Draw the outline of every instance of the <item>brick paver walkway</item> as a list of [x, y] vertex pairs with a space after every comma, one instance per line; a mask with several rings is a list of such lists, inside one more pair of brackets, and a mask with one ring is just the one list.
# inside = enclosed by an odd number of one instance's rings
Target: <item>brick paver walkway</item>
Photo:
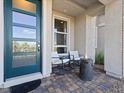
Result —
[[[74, 70], [73, 70], [70, 72], [63, 75], [59, 75], [53, 74], [49, 77], [44, 79], [42, 79], [42, 82], [40, 86], [36, 89], [29, 93], [124, 93], [124, 82], [122, 82], [122, 81], [105, 75], [105, 73], [101, 72], [98, 70], [94, 70], [94, 77], [92, 81], [85, 81], [81, 80], [78, 76], [79, 69], [78, 68]], [[2, 89], [1, 88], [0, 93], [9, 93], [9, 89]]]

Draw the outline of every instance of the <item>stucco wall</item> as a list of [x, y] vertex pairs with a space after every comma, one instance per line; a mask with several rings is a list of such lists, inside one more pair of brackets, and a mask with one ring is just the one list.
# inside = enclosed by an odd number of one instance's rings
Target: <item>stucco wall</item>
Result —
[[85, 55], [86, 49], [86, 16], [84, 15], [80, 15], [82, 16], [77, 16], [75, 20], [75, 34], [74, 32], [75, 36], [74, 34], [75, 38], [75, 42], [74, 40], [75, 44], [75, 50], [80, 51], [78, 52], [82, 55]]
[[0, 17], [0, 86], [3, 82], [4, 74], [3, 72], [4, 68], [4, 29], [3, 28], [4, 24], [3, 15], [4, 15], [3, 12], [4, 14], [3, 9], [3, 0], [0, 0], [0, 12], [1, 10]]
[[105, 15], [106, 19], [105, 20], [106, 25], [105, 28], [106, 32], [105, 30], [105, 69], [107, 73], [107, 74], [112, 75], [116, 77], [121, 78], [122, 76], [122, 0], [117, 0], [113, 2], [107, 5], [106, 4]]
[[55, 15], [66, 18], [69, 18], [70, 22], [70, 26], [69, 29], [70, 27], [70, 31], [69, 38], [70, 36], [69, 40], [69, 44], [70, 50], [74, 50], [74, 38], [75, 24], [75, 17], [66, 15], [66, 14], [53, 10], [53, 15]]

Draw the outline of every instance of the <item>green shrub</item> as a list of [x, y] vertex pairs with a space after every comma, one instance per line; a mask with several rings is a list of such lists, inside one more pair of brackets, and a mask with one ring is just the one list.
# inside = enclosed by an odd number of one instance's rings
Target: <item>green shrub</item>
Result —
[[95, 64], [105, 65], [104, 64], [104, 53], [102, 52], [100, 52], [96, 54], [95, 59]]

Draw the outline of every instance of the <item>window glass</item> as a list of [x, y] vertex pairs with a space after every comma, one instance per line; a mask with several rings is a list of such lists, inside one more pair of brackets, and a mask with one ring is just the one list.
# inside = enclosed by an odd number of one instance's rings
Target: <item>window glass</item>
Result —
[[36, 4], [32, 2], [30, 1], [32, 0], [13, 0], [13, 8], [15, 8], [23, 10], [34, 13], [36, 13]]
[[57, 53], [67, 53], [67, 47], [54, 47], [54, 51], [57, 51]]
[[67, 36], [68, 35], [64, 34], [55, 33], [55, 35], [54, 40], [55, 40], [54, 44], [57, 45], [67, 45]]
[[67, 21], [59, 20], [60, 19], [55, 19], [55, 30], [59, 32], [67, 32]]
[[36, 29], [32, 29], [28, 28], [20, 27], [13, 26], [13, 38], [23, 38], [32, 39], [36, 39]]
[[36, 17], [24, 14], [16, 12], [13, 12], [13, 23], [26, 24], [24, 25], [36, 26]]

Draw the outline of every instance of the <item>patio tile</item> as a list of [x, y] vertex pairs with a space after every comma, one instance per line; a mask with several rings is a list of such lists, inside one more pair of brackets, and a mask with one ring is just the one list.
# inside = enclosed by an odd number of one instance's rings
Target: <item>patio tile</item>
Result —
[[63, 91], [59, 88], [55, 89], [56, 91], [56, 93], [63, 93]]
[[[36, 89], [28, 93], [124, 93], [124, 80], [120, 80], [110, 77], [106, 75], [104, 74], [106, 73], [101, 72], [98, 70], [94, 70], [94, 77], [92, 81], [84, 81], [79, 78], [77, 72], [79, 68], [76, 68], [76, 72], [75, 70], [71, 71], [67, 74], [67, 73], [64, 75], [59, 75], [53, 74], [49, 77], [41, 80], [41, 85]], [[10, 89], [0, 89], [0, 93], [10, 93], [9, 90]]]
[[54, 88], [53, 87], [49, 87], [48, 89], [49, 93], [55, 93], [56, 92]]

